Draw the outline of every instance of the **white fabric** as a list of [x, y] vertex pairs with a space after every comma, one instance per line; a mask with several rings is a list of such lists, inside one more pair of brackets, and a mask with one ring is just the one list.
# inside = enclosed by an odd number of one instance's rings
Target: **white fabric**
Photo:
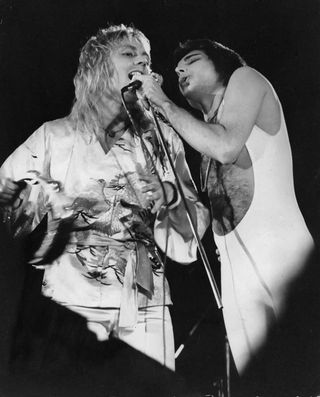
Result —
[[221, 256], [221, 273], [223, 312], [228, 338], [238, 371], [242, 373], [248, 364], [264, 343], [271, 325], [281, 313], [285, 303], [285, 298], [291, 283], [303, 269], [314, 247], [313, 241], [297, 204], [294, 190], [291, 151], [284, 118], [281, 110], [281, 128], [275, 135], [270, 135], [255, 125], [246, 144], [252, 163], [254, 175], [254, 194], [252, 202], [245, 216], [233, 231], [224, 236], [214, 235], [215, 241]]
[[[155, 217], [148, 209], [149, 203], [141, 190], [140, 174], [150, 173], [155, 166], [162, 180], [175, 182], [166, 158], [161, 162], [152, 142], [152, 130], [146, 130], [138, 137], [128, 129], [112, 147], [108, 153], [104, 152], [98, 140], [79, 131], [67, 117], [46, 123], [30, 136], [5, 162], [1, 168], [0, 175], [17, 180], [32, 177], [34, 169], [40, 174], [39, 183], [31, 186], [20, 208], [13, 211], [10, 221], [14, 235], [24, 235], [34, 229], [46, 213], [60, 214], [64, 198], [76, 217], [69, 244], [61, 255], [52, 262], [42, 265], [45, 269], [43, 294], [62, 304], [77, 305], [92, 307], [115, 307], [123, 309], [127, 320], [130, 312], [133, 325], [138, 307], [172, 304], [167, 281], [163, 282], [163, 267], [149, 248], [144, 256], [143, 248], [137, 264], [137, 241], [145, 241], [164, 250], [168, 241], [167, 253], [170, 258], [178, 262], [190, 263], [197, 259], [196, 252], [197, 246], [188, 226], [182, 202], [168, 212], [160, 211]], [[199, 235], [203, 234], [208, 224], [208, 212], [199, 201], [185, 158], [182, 142], [170, 128], [163, 124], [162, 128], [177, 172], [186, 195], [189, 207], [197, 222]], [[141, 264], [152, 269], [149, 295], [138, 289], [136, 271]], [[59, 194], [52, 190], [50, 180], [58, 181], [62, 188]], [[141, 138], [153, 158], [153, 163], [144, 151]], [[126, 271], [127, 262], [130, 268]]]
[[74, 311], [86, 318], [88, 329], [96, 334], [98, 340], [103, 341], [108, 340], [111, 332], [113, 336], [121, 340], [140, 352], [157, 361], [174, 371], [175, 370], [174, 349], [174, 342], [172, 324], [170, 313], [168, 307], [158, 306], [144, 308], [140, 308], [138, 312], [138, 318], [136, 326], [132, 329], [124, 329], [119, 327], [119, 309], [102, 309], [88, 308], [73, 306], [68, 306], [69, 309]]

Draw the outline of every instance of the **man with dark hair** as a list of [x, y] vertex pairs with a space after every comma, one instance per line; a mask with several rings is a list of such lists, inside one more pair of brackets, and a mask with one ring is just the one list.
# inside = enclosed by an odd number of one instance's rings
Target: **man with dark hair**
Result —
[[[71, 113], [67, 117], [45, 123], [36, 131], [5, 161], [0, 170], [0, 204], [3, 221], [15, 238], [26, 236], [43, 222], [47, 232], [42, 244], [30, 261], [35, 267], [45, 269], [42, 290], [43, 295], [84, 317], [89, 328], [99, 341], [107, 340], [110, 334], [173, 370], [175, 366], [172, 324], [168, 307], [171, 303], [169, 288], [164, 272], [164, 261], [160, 249], [173, 260], [186, 264], [196, 260], [197, 246], [179, 195], [177, 191], [175, 178], [157, 138], [154, 121], [138, 100], [135, 92], [128, 90], [123, 98], [123, 88], [128, 86], [133, 74], [151, 74], [150, 42], [137, 28], [120, 25], [99, 30], [96, 36], [91, 37], [81, 50], [78, 69], [74, 80], [76, 97]], [[199, 200], [185, 160], [184, 149], [180, 138], [168, 126], [162, 125], [172, 158], [200, 235], [204, 233], [207, 226], [207, 211]], [[62, 229], [67, 236], [64, 246], [53, 249]], [[126, 110], [134, 116], [134, 127]]]
[[305, 267], [314, 247], [313, 242], [297, 203], [294, 190], [291, 149], [281, 105], [273, 88], [264, 76], [246, 64], [236, 52], [218, 43], [206, 39], [186, 41], [176, 50], [175, 58], [180, 91], [190, 105], [203, 113], [204, 121], [199, 120], [173, 103], [164, 93], [156, 82], [148, 76], [136, 77], [143, 82], [141, 92], [191, 146], [202, 154], [201, 175], [203, 190], [207, 190], [211, 207], [212, 227], [216, 244], [221, 255], [221, 275], [223, 311], [227, 333], [238, 373], [243, 373], [265, 344], [268, 332], [284, 311], [289, 287]]
[[195, 50], [200, 50], [204, 52], [214, 63], [215, 69], [218, 74], [222, 84], [226, 86], [233, 72], [238, 68], [247, 65], [245, 61], [238, 53], [231, 49], [226, 47], [219, 43], [206, 39], [197, 39], [193, 40], [188, 40], [184, 43], [180, 43], [179, 47], [174, 51], [174, 63], [175, 65], [186, 55]]

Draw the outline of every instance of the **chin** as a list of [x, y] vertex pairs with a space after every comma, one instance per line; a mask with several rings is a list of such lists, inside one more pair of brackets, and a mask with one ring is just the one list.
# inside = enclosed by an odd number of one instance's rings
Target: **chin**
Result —
[[190, 95], [190, 91], [188, 86], [187, 86], [183, 88], [179, 87], [180, 93], [186, 98]]
[[189, 101], [190, 99], [191, 101], [195, 99], [196, 96], [194, 91], [188, 87], [187, 87], [182, 91], [182, 95]]
[[187, 92], [183, 92], [185, 93], [183, 94], [185, 99], [192, 108], [199, 109], [199, 97], [195, 92], [191, 91]]

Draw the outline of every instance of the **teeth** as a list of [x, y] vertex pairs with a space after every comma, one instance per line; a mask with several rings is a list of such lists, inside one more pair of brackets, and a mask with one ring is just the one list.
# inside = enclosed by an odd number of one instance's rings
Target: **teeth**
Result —
[[141, 76], [143, 73], [139, 71], [132, 71], [134, 72], [130, 72], [128, 76], [130, 80], [135, 76]]

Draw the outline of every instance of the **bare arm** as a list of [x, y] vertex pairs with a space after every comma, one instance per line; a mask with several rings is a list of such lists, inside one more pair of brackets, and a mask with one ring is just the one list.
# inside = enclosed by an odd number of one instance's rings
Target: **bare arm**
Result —
[[224, 164], [233, 162], [237, 159], [255, 124], [265, 95], [267, 91], [265, 80], [259, 73], [248, 67], [243, 67], [236, 70], [231, 77], [225, 92], [223, 110], [218, 124], [209, 124], [194, 117], [185, 110], [180, 108], [173, 103], [154, 82], [143, 84], [144, 91], [150, 102], [158, 108], [181, 136], [195, 149]]

